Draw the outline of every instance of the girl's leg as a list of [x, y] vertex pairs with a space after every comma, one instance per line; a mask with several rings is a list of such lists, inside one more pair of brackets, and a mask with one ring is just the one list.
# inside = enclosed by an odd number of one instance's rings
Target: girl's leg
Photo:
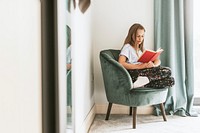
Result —
[[133, 83], [137, 80], [139, 76], [145, 77], [145, 76], [149, 78], [150, 83], [146, 84], [145, 87], [150, 87], [159, 88], [170, 87], [174, 85], [174, 78], [170, 77], [171, 75], [171, 69], [167, 67], [162, 67], [161, 66], [157, 67], [144, 69], [140, 69], [130, 70], [128, 71], [131, 76]]
[[164, 67], [161, 66], [157, 67], [149, 68], [145, 69], [141, 69], [141, 71], [139, 70], [140, 72], [138, 76], [146, 76], [148, 77], [150, 81], [163, 79], [167, 77], [170, 77], [171, 75], [171, 69], [167, 67]]
[[138, 76], [139, 74], [138, 70], [132, 70], [128, 71], [131, 76], [133, 83], [133, 88], [136, 88], [141, 87], [149, 83], [150, 82], [148, 77], [144, 76]]
[[135, 70], [128, 70], [129, 73], [132, 79], [133, 83], [137, 80], [138, 77], [140, 72], [139, 73], [138, 69], [133, 69]]
[[170, 68], [166, 67], [164, 67], [158, 66], [160, 67], [156, 67], [150, 68], [142, 69], [128, 70], [128, 71], [131, 76], [133, 82], [135, 82], [136, 81], [138, 76], [144, 76], [148, 77], [150, 81], [162, 79], [167, 77], [171, 76], [171, 72]]
[[151, 82], [145, 85], [145, 87], [154, 88], [161, 88], [172, 87], [175, 83], [175, 81], [173, 77], [168, 77], [163, 79], [157, 80], [151, 81]]

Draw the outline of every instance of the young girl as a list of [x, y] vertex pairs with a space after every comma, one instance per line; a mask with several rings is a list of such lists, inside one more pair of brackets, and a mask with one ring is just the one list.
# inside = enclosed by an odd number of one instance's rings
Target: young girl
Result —
[[158, 58], [153, 62], [151, 61], [147, 63], [143, 63], [137, 62], [138, 59], [141, 55], [144, 50], [143, 43], [144, 45], [144, 35], [145, 31], [144, 27], [140, 24], [136, 23], [131, 26], [129, 30], [128, 34], [125, 40], [124, 45], [121, 50], [119, 57], [119, 63], [123, 65], [128, 71], [132, 77], [133, 85], [134, 88], [141, 87], [160, 88], [170, 87], [174, 85], [174, 79], [175, 78], [171, 77], [171, 72], [170, 68], [160, 66], [161, 62]]

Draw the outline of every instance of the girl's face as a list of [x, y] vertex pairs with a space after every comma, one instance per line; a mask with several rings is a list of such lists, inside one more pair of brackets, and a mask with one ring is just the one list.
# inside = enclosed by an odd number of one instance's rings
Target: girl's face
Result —
[[135, 40], [135, 44], [138, 45], [139, 45], [143, 42], [144, 38], [144, 33], [145, 33], [143, 29], [138, 29], [136, 35]]

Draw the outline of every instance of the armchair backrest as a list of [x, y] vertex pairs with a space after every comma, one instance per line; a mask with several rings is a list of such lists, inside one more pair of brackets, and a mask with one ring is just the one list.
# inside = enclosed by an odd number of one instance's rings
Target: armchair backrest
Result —
[[112, 103], [123, 103], [123, 102], [128, 100], [128, 96], [132, 87], [132, 80], [127, 70], [119, 63], [118, 64], [118, 59], [120, 51], [121, 50], [116, 50], [111, 49], [107, 50], [102, 50], [100, 53], [100, 59], [103, 77], [104, 84], [107, 98], [108, 101]]

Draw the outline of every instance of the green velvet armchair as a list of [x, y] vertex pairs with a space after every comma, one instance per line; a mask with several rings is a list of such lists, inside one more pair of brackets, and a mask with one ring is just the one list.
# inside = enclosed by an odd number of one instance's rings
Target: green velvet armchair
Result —
[[168, 120], [166, 119], [165, 110], [163, 104], [165, 102], [167, 95], [168, 89], [166, 88], [161, 89], [147, 88], [133, 88], [133, 85], [132, 80], [128, 72], [122, 65], [118, 63], [118, 58], [120, 51], [121, 50], [116, 50], [110, 49], [108, 50], [102, 50], [100, 53], [100, 60], [103, 77], [106, 95], [108, 102], [109, 102], [106, 116], [106, 120], [108, 120], [112, 106], [112, 104], [116, 104], [125, 105], [130, 107], [130, 114], [131, 116], [133, 112], [133, 128], [136, 128], [136, 121], [137, 107], [142, 106], [152, 105], [156, 105], [159, 104], [164, 121]]

